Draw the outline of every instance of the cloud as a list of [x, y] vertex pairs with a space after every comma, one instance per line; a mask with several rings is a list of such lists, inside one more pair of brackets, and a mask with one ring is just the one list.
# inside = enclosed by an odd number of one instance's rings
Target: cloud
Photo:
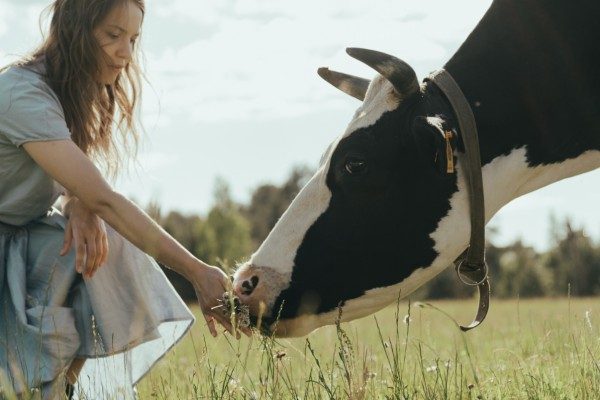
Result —
[[8, 31], [9, 25], [8, 21], [13, 19], [15, 14], [14, 8], [11, 4], [6, 1], [0, 0], [0, 38]]
[[[160, 125], [174, 118], [185, 118], [192, 122], [237, 119], [264, 120], [305, 115], [316, 108], [339, 109], [347, 104], [338, 92], [319, 80], [315, 70], [322, 65], [371, 78], [374, 72], [345, 54], [344, 48], [348, 46], [370, 47], [394, 54], [408, 60], [422, 76], [449, 56], [447, 42], [459, 44], [479, 17], [486, 2], [472, 1], [452, 24], [447, 23], [446, 9], [450, 12], [452, 8], [441, 0], [435, 0], [427, 7], [435, 12], [424, 13], [422, 5], [392, 0], [377, 0], [367, 3], [361, 0], [329, 1], [308, 0], [301, 2], [270, 0], [221, 0], [217, 2], [199, 2], [195, 0], [176, 0], [170, 1], [148, 0], [142, 45], [147, 55], [147, 74], [153, 87], [146, 87], [146, 93], [157, 93], [145, 99], [144, 115]], [[47, 1], [0, 1], [0, 38], [10, 28], [12, 38], [20, 41], [19, 46], [0, 40], [0, 47], [6, 54], [24, 54], [39, 42], [38, 18]], [[4, 55], [0, 59], [3, 63], [13, 60]], [[16, 15], [26, 16], [21, 20], [14, 19]]]
[[167, 154], [163, 152], [149, 151], [151, 152], [145, 152], [142, 150], [137, 160], [140, 168], [145, 172], [151, 172], [162, 169], [166, 168], [175, 164], [177, 159], [171, 155]]
[[40, 15], [43, 9], [49, 5], [50, 1], [41, 1], [23, 0], [0, 0], [0, 50], [0, 67], [16, 60], [33, 49], [41, 41], [40, 24]]
[[[148, 36], [155, 37], [156, 27], [152, 25], [152, 12], [160, 19], [177, 20], [172, 29], [160, 26], [161, 35], [170, 35], [172, 45], [159, 51], [148, 52], [148, 75], [154, 84], [161, 87], [163, 112], [197, 121], [214, 121], [232, 119], [268, 119], [304, 115], [316, 107], [339, 108], [344, 102], [337, 100], [341, 95], [319, 80], [315, 71], [320, 65], [371, 78], [375, 72], [344, 54], [345, 46], [356, 46], [374, 48], [400, 56], [410, 62], [422, 76], [450, 56], [446, 42], [460, 44], [482, 13], [481, 1], [476, 3], [449, 24], [444, 9], [454, 10], [441, 0], [429, 5], [436, 13], [423, 14], [421, 5], [385, 0], [366, 3], [362, 1], [328, 2], [313, 0], [292, 3], [269, 0], [236, 0], [213, 2], [197, 2], [193, 0], [177, 0], [173, 2], [149, 4]], [[184, 28], [190, 32], [192, 26], [210, 33], [194, 40], [185, 34], [182, 38], [178, 33]]]

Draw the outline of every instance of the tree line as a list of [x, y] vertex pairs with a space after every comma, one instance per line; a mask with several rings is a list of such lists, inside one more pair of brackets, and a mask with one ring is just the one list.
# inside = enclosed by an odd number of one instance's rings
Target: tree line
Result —
[[[282, 185], [262, 184], [254, 190], [248, 204], [240, 204], [233, 201], [227, 183], [221, 179], [216, 180], [214, 191], [214, 203], [207, 215], [188, 215], [175, 211], [163, 212], [158, 204], [152, 201], [147, 207], [147, 212], [168, 232], [197, 257], [213, 265], [219, 266], [231, 274], [236, 265], [245, 261], [266, 237], [279, 218], [313, 173], [307, 167], [295, 167]], [[495, 231], [489, 229], [486, 257], [494, 297], [584, 296], [600, 295], [600, 244], [593, 241], [583, 230], [573, 226], [569, 220], [559, 221], [551, 217], [551, 229], [552, 245], [546, 252], [539, 252], [517, 240], [506, 246], [498, 246], [494, 244]], [[445, 271], [414, 294], [419, 298], [458, 298], [472, 296], [475, 292], [459, 282], [452, 267]], [[194, 290], [183, 278], [168, 269], [164, 269], [166, 274], [182, 297], [189, 300], [194, 298]]]

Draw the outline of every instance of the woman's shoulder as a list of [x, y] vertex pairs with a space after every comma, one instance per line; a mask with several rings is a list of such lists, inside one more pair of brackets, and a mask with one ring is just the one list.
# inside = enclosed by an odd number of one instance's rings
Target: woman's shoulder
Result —
[[38, 84], [44, 83], [44, 70], [43, 66], [39, 64], [27, 65], [14, 63], [16, 64], [11, 64], [0, 69], [0, 84], [2, 88], [11, 84], [22, 83], [29, 82], [27, 83]]
[[13, 64], [7, 67], [0, 72], [0, 104], [28, 94], [31, 92], [38, 92], [46, 93], [52, 97], [55, 97], [54, 93], [45, 80], [44, 75], [44, 68], [42, 64], [24, 65]]
[[0, 74], [0, 141], [7, 142], [3, 138], [18, 146], [29, 141], [44, 141], [70, 138], [70, 133], [66, 125], [63, 109], [57, 96], [45, 81], [43, 69], [38, 65], [13, 65], [3, 70]]

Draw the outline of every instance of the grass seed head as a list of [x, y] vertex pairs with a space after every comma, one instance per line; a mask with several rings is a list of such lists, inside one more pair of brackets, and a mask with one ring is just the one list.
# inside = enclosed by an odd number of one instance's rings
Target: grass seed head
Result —
[[236, 321], [238, 326], [245, 328], [250, 327], [250, 317], [249, 306], [242, 304], [238, 297], [230, 292], [225, 292], [220, 300], [222, 306], [220, 308], [224, 315], [229, 318], [234, 317]]

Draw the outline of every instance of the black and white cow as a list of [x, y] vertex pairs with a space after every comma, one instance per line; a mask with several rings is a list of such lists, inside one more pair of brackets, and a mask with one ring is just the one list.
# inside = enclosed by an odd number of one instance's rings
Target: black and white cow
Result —
[[[343, 306], [342, 321], [365, 316], [407, 295], [445, 269], [467, 247], [470, 233], [468, 198], [461, 163], [465, 155], [454, 115], [442, 92], [432, 83], [418, 84], [414, 70], [392, 57], [377, 67], [380, 73], [366, 86], [348, 80], [337, 87], [364, 100], [343, 135], [329, 147], [316, 173], [301, 191], [255, 254], [235, 274], [234, 289], [256, 319], [259, 315], [267, 328], [277, 317], [276, 336], [299, 336], [336, 321], [338, 304]], [[496, 0], [467, 40], [444, 67], [458, 83], [473, 109], [479, 133], [487, 222], [500, 209], [515, 198], [562, 179], [600, 168], [600, 2], [596, 0]], [[444, 130], [459, 134], [453, 146], [457, 167], [456, 173], [446, 173], [443, 167]]]

